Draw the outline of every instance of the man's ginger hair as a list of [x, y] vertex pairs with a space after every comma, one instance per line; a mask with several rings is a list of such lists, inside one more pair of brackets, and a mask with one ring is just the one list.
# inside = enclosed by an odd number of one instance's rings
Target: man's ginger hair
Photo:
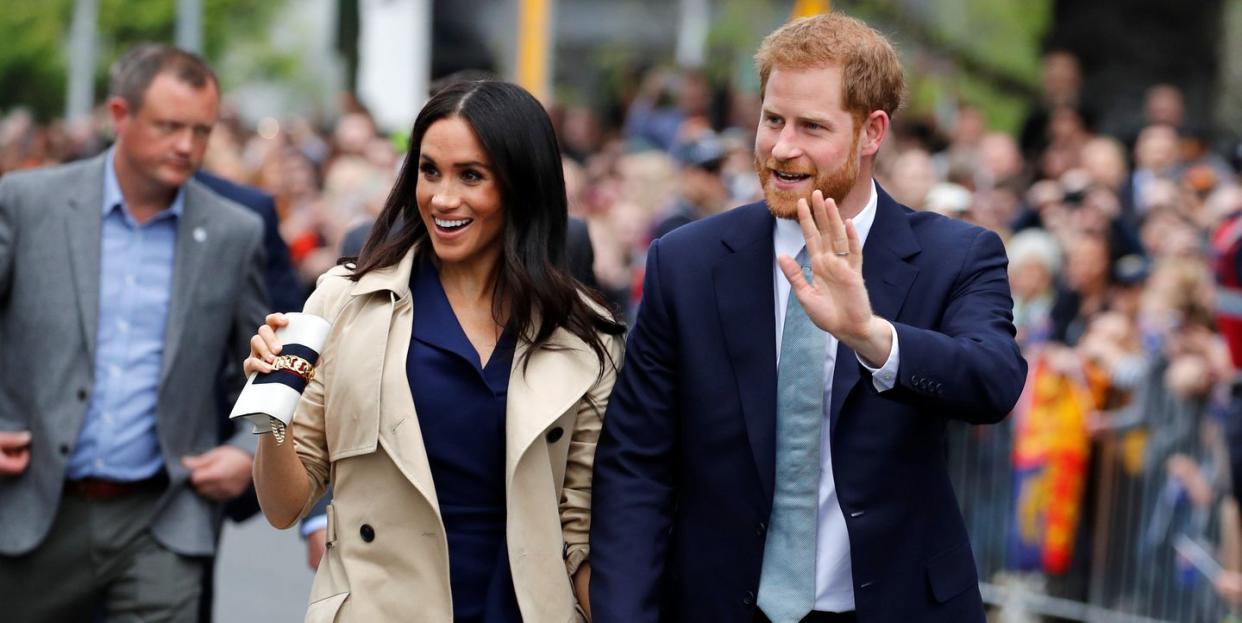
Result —
[[901, 106], [905, 87], [900, 59], [890, 42], [879, 32], [859, 20], [835, 12], [793, 20], [770, 34], [764, 39], [754, 57], [760, 74], [761, 95], [765, 92], [767, 81], [774, 68], [799, 70], [818, 69], [830, 66], [840, 66], [844, 100], [841, 105], [860, 122], [874, 111], [882, 110], [891, 118]]

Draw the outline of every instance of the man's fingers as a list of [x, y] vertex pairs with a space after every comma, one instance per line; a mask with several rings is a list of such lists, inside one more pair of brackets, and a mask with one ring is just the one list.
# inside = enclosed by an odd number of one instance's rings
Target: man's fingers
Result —
[[210, 491], [218, 492], [223, 491], [225, 485], [226, 475], [223, 470], [216, 465], [212, 464], [192, 470], [190, 476], [190, 481], [193, 486], [201, 492], [205, 494]]
[[223, 475], [219, 469], [213, 465], [205, 465], [191, 471], [190, 476], [190, 482], [197, 487], [208, 485], [214, 485], [222, 479]]
[[29, 463], [30, 455], [29, 450], [23, 449], [18, 450], [6, 450], [0, 453], [0, 476], [14, 476], [20, 474], [25, 471]]
[[4, 431], [0, 433], [0, 450], [21, 449], [29, 445], [33, 436], [30, 431]]
[[243, 485], [240, 489], [224, 474], [217, 469], [205, 469], [194, 473], [191, 478], [191, 484], [200, 495], [218, 501], [227, 501], [241, 494], [245, 490]]
[[821, 237], [832, 245], [831, 252], [836, 253], [849, 250], [846, 229], [840, 214], [839, 208], [834, 200], [830, 198], [824, 199], [821, 191], [816, 190], [815, 194], [818, 199], [815, 203], [816, 210], [814, 215], [820, 223]]
[[206, 454], [200, 455], [187, 455], [182, 457], [182, 464], [188, 469], [192, 471], [197, 471], [211, 462], [210, 455]]
[[214, 482], [214, 479], [210, 469], [205, 468], [191, 471], [189, 480], [191, 484], [201, 492], [205, 489], [207, 484]]
[[812, 192], [810, 204], [812, 215], [816, 223], [818, 232], [819, 232], [822, 240], [833, 241], [832, 231], [828, 217], [828, 213], [825, 198], [821, 190], [817, 189]]
[[863, 246], [859, 235], [854, 224], [854, 220], [850, 219], [845, 222], [846, 231], [848, 242], [848, 249], [850, 253], [849, 259], [852, 265], [857, 267], [861, 265]]
[[232, 497], [224, 488], [216, 484], [212, 483], [201, 486], [195, 485], [196, 491], [202, 496], [215, 501], [221, 502], [226, 501]]
[[[190, 483], [200, 495], [218, 501], [226, 501], [241, 493], [246, 485], [234, 476], [234, 471], [229, 460], [229, 452], [235, 450], [222, 445], [200, 455], [183, 457], [182, 462], [190, 471]], [[246, 474], [250, 473], [247, 466]]]
[[799, 224], [803, 234], [808, 256], [813, 257], [820, 252], [821, 246], [821, 237], [813, 219], [809, 206], [805, 198], [798, 200], [797, 206], [798, 218]]
[[796, 293], [811, 286], [806, 280], [799, 263], [787, 255], [781, 255], [778, 259], [779, 266], [789, 282]]

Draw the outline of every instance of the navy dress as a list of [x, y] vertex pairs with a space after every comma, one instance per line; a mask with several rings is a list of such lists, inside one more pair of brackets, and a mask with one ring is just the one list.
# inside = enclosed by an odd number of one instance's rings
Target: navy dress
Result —
[[407, 358], [407, 374], [447, 536], [454, 623], [521, 623], [521, 618], [514, 590], [506, 547], [505, 436], [506, 397], [516, 338], [505, 330], [486, 366], [481, 366], [479, 356], [465, 335], [445, 295], [436, 270], [428, 259], [421, 259], [412, 272], [413, 330]]

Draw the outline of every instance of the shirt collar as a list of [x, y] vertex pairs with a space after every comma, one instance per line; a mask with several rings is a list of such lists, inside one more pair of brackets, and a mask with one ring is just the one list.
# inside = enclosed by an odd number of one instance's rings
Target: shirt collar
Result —
[[[114, 161], [116, 149], [115, 145], [109, 149], [105, 158], [105, 165], [102, 212], [105, 216], [118, 207], [128, 212], [125, 200], [115, 173]], [[183, 184], [178, 190], [170, 206], [166, 212], [172, 216], [179, 217], [184, 213], [185, 191]]]
[[[776, 256], [787, 255], [795, 258], [805, 245], [805, 241], [799, 224], [797, 220], [777, 218], [774, 230], [774, 248]], [[868, 200], [861, 211], [853, 219], [855, 228], [863, 245], [865, 245], [869, 232], [875, 220], [878, 202], [878, 195], [874, 180], [871, 180]]]

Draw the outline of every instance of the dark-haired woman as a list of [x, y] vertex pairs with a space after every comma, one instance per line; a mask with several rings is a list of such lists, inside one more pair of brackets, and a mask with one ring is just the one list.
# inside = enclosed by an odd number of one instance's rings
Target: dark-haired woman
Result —
[[[332, 330], [291, 424], [291, 444], [265, 434], [255, 460], [255, 481], [263, 511], [273, 526], [288, 527], [309, 510], [331, 478], [335, 497], [328, 511], [328, 548], [313, 585], [307, 621], [566, 622], [584, 619], [591, 476], [594, 448], [622, 349], [621, 328], [594, 297], [579, 289], [563, 267], [567, 208], [559, 153], [551, 124], [539, 102], [517, 86], [482, 80], [452, 85], [431, 98], [415, 122], [408, 155], [391, 195], [356, 265], [339, 266], [323, 276], [304, 310], [331, 320]], [[280, 348], [273, 331], [287, 322], [274, 314], [254, 338], [246, 371], [269, 371]]]

